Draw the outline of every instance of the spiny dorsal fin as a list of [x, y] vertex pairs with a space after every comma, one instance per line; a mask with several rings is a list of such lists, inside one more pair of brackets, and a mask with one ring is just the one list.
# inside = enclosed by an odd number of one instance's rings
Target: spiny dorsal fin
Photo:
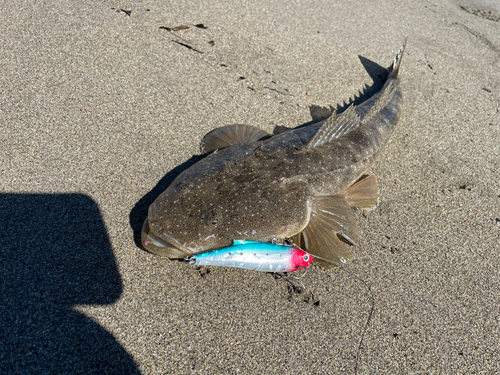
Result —
[[378, 197], [379, 193], [376, 176], [373, 174], [359, 180], [343, 192], [347, 203], [351, 206], [361, 208], [369, 211], [374, 209], [378, 203]]
[[355, 112], [355, 108], [352, 104], [347, 110], [337, 117], [336, 112], [335, 112], [327, 119], [308, 144], [307, 148], [313, 148], [318, 147], [335, 139], [347, 133], [360, 123], [360, 116]]
[[203, 139], [200, 146], [202, 152], [205, 153], [219, 149], [225, 148], [240, 143], [250, 143], [261, 139], [270, 135], [270, 134], [254, 126], [242, 124], [235, 124], [221, 127], [214, 130], [207, 134]]
[[348, 261], [352, 260], [352, 256], [348, 248], [348, 244], [355, 245], [359, 238], [359, 232], [355, 215], [353, 211], [348, 204], [343, 195], [335, 195], [333, 196], [323, 196], [315, 197], [311, 211], [311, 217], [308, 225], [301, 233], [301, 244], [305, 247], [306, 251], [327, 261], [335, 265], [339, 265]]

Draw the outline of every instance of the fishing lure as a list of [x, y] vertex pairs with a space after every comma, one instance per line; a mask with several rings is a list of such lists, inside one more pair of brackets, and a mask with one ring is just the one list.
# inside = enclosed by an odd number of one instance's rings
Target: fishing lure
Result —
[[196, 265], [231, 267], [266, 272], [292, 272], [301, 269], [306, 269], [311, 263], [313, 259], [312, 255], [300, 249], [289, 246], [270, 243], [251, 241], [234, 240], [233, 245], [226, 247], [186, 257], [183, 259], [188, 263]]

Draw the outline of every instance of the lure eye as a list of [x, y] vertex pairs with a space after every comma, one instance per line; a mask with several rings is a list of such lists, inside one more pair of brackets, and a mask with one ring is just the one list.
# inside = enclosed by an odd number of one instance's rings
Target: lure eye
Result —
[[308, 262], [310, 258], [309, 254], [306, 254], [303, 256], [303, 260], [306, 262]]

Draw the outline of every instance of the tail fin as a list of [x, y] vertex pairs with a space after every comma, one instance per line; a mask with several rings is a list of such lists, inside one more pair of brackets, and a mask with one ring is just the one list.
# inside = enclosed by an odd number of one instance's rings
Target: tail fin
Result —
[[395, 78], [398, 76], [400, 64], [401, 64], [402, 59], [405, 49], [407, 41], [407, 37], [406, 36], [402, 46], [399, 50], [393, 62], [392, 69], [388, 77], [389, 78]]

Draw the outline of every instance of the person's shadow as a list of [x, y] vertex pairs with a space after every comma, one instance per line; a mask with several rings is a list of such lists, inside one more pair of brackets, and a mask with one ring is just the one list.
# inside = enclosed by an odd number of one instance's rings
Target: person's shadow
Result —
[[137, 366], [131, 357], [110, 333], [89, 318], [73, 309], [74, 305], [104, 305], [116, 302], [122, 293], [122, 283], [103, 221], [96, 203], [89, 197], [79, 194], [56, 194], [52, 195], [22, 194], [0, 194], [0, 373], [11, 374], [139, 374]]

